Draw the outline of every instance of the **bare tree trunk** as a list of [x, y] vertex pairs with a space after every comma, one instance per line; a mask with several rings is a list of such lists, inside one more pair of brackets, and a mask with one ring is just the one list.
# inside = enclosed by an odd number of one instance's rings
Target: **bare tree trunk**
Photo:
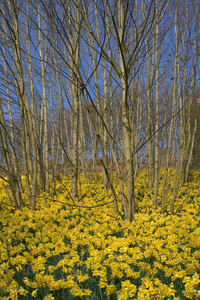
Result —
[[[197, 113], [193, 116], [191, 112], [192, 100], [194, 101], [194, 95], [196, 79], [196, 75], [197, 55], [197, 34], [196, 30], [197, 26], [197, 14], [196, 12], [197, 8], [195, 3], [195, 21], [194, 40], [194, 50], [193, 52], [194, 56], [193, 67], [192, 72], [191, 89], [189, 97], [189, 104], [188, 115], [187, 128], [188, 136], [187, 145], [187, 149], [188, 159], [186, 164], [185, 173], [185, 182], [187, 182], [189, 177], [189, 173], [190, 167], [192, 160], [193, 151], [195, 142], [195, 137], [197, 130]], [[193, 129], [191, 125], [193, 121], [193, 117], [194, 119], [194, 127]]]
[[150, 50], [148, 46], [147, 47], [148, 43], [146, 41], [147, 56], [148, 54], [147, 61], [147, 137], [148, 143], [147, 141], [148, 155], [148, 184], [149, 188], [153, 188], [153, 180], [152, 182], [153, 176], [153, 162], [154, 158], [153, 149], [153, 115], [152, 111], [153, 107], [153, 96], [152, 92], [153, 76], [153, 71], [151, 65], [153, 65], [152, 60], [153, 58], [151, 57]]
[[[70, 33], [69, 42], [69, 48], [68, 50], [70, 54], [70, 64], [72, 84], [72, 93], [73, 103], [72, 107], [73, 113], [73, 130], [72, 137], [73, 135], [72, 148], [72, 162], [73, 166], [72, 171], [72, 197], [74, 202], [76, 201], [78, 194], [78, 172], [79, 150], [79, 127], [80, 123], [79, 118], [80, 114], [79, 113], [80, 90], [79, 81], [80, 55], [80, 38], [79, 34], [80, 26], [80, 15], [79, 10], [75, 7], [75, 26], [76, 30], [73, 37], [72, 20], [69, 20], [69, 29]], [[79, 6], [79, 0], [75, 0], [76, 6]], [[68, 9], [71, 10], [71, 8]]]
[[[19, 37], [19, 31], [17, 11], [16, 4], [15, 2], [13, 3], [9, 0], [9, 9], [10, 17], [13, 16], [12, 33], [12, 41], [14, 49], [15, 58], [16, 66], [18, 73], [18, 81], [16, 85], [18, 87], [19, 99], [20, 112], [21, 116], [22, 130], [22, 146], [24, 166], [25, 166], [26, 183], [29, 202], [31, 208], [35, 209], [36, 203], [36, 195], [32, 193], [31, 187], [30, 176], [32, 173], [32, 167], [31, 148], [30, 150], [31, 144], [31, 138], [34, 143], [33, 126], [32, 128], [31, 115], [29, 105], [26, 94], [25, 89], [23, 70], [21, 55], [20, 51], [21, 47]], [[13, 12], [11, 11], [13, 7]]]
[[155, 41], [155, 70], [156, 74], [155, 101], [155, 127], [155, 164], [154, 183], [154, 188], [153, 205], [156, 209], [157, 205], [158, 188], [159, 180], [159, 74], [158, 55], [158, 50], [159, 52], [158, 44], [159, 26], [158, 7], [158, 2], [157, 0], [155, 1], [156, 11], [156, 22]]
[[[117, 197], [114, 189], [113, 184], [111, 179], [107, 168], [105, 164], [106, 156], [105, 158], [105, 154], [102, 150], [102, 155], [103, 156], [102, 161], [101, 159], [103, 165], [104, 171], [107, 177], [107, 181], [111, 189], [113, 199], [115, 210], [116, 215], [118, 215], [119, 211], [117, 201]], [[95, 120], [93, 115], [92, 112], [91, 108], [87, 102], [86, 98], [85, 97], [83, 93], [83, 95], [84, 103], [87, 110], [90, 116], [92, 124], [93, 124], [95, 132], [95, 134], [98, 138], [101, 148], [102, 149], [103, 149], [104, 146], [102, 137], [99, 132], [98, 124]]]
[[131, 221], [134, 215], [135, 211], [135, 205], [134, 184], [134, 180], [133, 173], [134, 175], [133, 166], [133, 154], [131, 151], [131, 130], [129, 120], [128, 94], [127, 70], [124, 61], [124, 50], [123, 46], [124, 40], [124, 17], [123, 4], [122, 0], [119, 0], [118, 9], [119, 34], [119, 52], [120, 68], [121, 98], [122, 111], [123, 133], [123, 144], [124, 148], [125, 168], [125, 172], [127, 191], [127, 195], [126, 210], [127, 214], [126, 218]]
[[[6, 37], [7, 37], [7, 30], [5, 22], [5, 19], [3, 19], [3, 27], [5, 35], [3, 37], [3, 55], [2, 59], [4, 64], [5, 82], [6, 87], [7, 101], [6, 103], [8, 111], [9, 119], [10, 134], [11, 154], [11, 159], [13, 163], [13, 176], [16, 178], [14, 179], [16, 191], [16, 195], [18, 202], [19, 207], [23, 206], [22, 197], [23, 188], [22, 187], [21, 176], [20, 172], [19, 165], [16, 153], [15, 144], [16, 143], [15, 138], [14, 128], [15, 126], [12, 113], [11, 104], [9, 85], [8, 72], [7, 64], [6, 59], [6, 51], [5, 46], [7, 42], [9, 44]], [[5, 135], [4, 140], [4, 150], [6, 149], [7, 145], [7, 139]], [[16, 71], [14, 63], [13, 65], [13, 71], [16, 75]], [[4, 14], [4, 6], [2, 6], [2, 10]], [[10, 52], [12, 53], [12, 50], [10, 46]], [[2, 121], [5, 127], [5, 123], [2, 119]], [[2, 113], [2, 118], [3, 118], [3, 110]], [[5, 134], [8, 131], [4, 131]], [[12, 59], [13, 59], [13, 55], [12, 54]]]
[[32, 178], [32, 191], [33, 197], [36, 197], [38, 193], [38, 185], [37, 181], [38, 169], [40, 167], [38, 163], [38, 154], [37, 143], [36, 141], [38, 137], [37, 130], [37, 123], [36, 118], [37, 118], [35, 94], [34, 91], [34, 83], [32, 71], [32, 61], [31, 52], [30, 48], [31, 48], [30, 44], [29, 25], [29, 17], [30, 11], [29, 4], [27, 1], [27, 14], [26, 29], [26, 33], [27, 39], [26, 37], [27, 47], [27, 54], [29, 70], [30, 83], [31, 97], [31, 110], [32, 110], [30, 115], [31, 127], [32, 144], [33, 152], [33, 167], [31, 176]]
[[[180, 50], [178, 50], [178, 40], [177, 21], [177, 16], [175, 13], [175, 20], [174, 25], [176, 40], [176, 49], [174, 65], [174, 72], [173, 76], [174, 80], [173, 84], [172, 105], [172, 117], [171, 119], [169, 132], [167, 146], [166, 160], [164, 177], [162, 187], [162, 192], [161, 207], [162, 213], [164, 213], [165, 207], [165, 200], [164, 202], [165, 196], [165, 189], [167, 178], [169, 167], [170, 157], [171, 149], [171, 145], [173, 137], [174, 127], [174, 120], [173, 115], [175, 115], [176, 105], [176, 92], [177, 84], [176, 86], [177, 70], [177, 63], [178, 57], [180, 53]], [[174, 147], [175, 149], [175, 146], [173, 142]], [[173, 162], [173, 157], [172, 160]]]
[[[42, 33], [41, 27], [42, 29], [40, 10], [40, 2], [38, 2], [38, 6], [37, 10], [38, 16], [38, 37], [39, 51], [41, 67], [42, 87], [42, 98], [43, 128], [43, 134], [42, 138], [43, 142], [43, 162], [44, 168], [43, 172], [44, 178], [43, 187], [46, 192], [49, 192], [49, 162], [48, 135], [48, 130], [47, 109], [47, 105], [46, 84], [46, 71], [47, 51], [46, 38], [44, 42], [45, 46], [43, 49], [43, 43], [42, 36], [41, 31]], [[44, 27], [43, 31], [45, 35], [46, 33], [46, 23], [44, 20]], [[44, 51], [45, 55], [43, 53]]]
[[[2, 98], [0, 98], [0, 138], [3, 151], [7, 167], [8, 182], [9, 182], [11, 190], [15, 205], [16, 208], [20, 208], [21, 207], [23, 203], [22, 201], [22, 197], [20, 189], [19, 182], [17, 179], [17, 173], [16, 175], [12, 165], [12, 161], [9, 149], [7, 138], [8, 134], [6, 130], [6, 126], [5, 123], [3, 110], [2, 105]], [[14, 145], [11, 145], [12, 149], [14, 149], [13, 146]]]

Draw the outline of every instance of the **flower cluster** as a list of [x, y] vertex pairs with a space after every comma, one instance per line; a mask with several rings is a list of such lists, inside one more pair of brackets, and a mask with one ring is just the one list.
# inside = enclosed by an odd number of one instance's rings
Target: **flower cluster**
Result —
[[[0, 242], [0, 299], [42, 299], [46, 300], [55, 299], [136, 299], [140, 300], [149, 299], [198, 299], [200, 284], [200, 247], [199, 184], [195, 185], [189, 199], [185, 201], [183, 194], [190, 188], [189, 184], [183, 187], [177, 199], [176, 207], [184, 202], [183, 208], [179, 214], [161, 213], [159, 209], [154, 210], [151, 204], [152, 200], [152, 191], [148, 189], [145, 179], [145, 169], [138, 176], [136, 184], [136, 195], [138, 211], [133, 221], [124, 220], [121, 204], [119, 201], [121, 216], [115, 217], [113, 204], [90, 209], [70, 206], [71, 203], [63, 186], [58, 183], [56, 188], [59, 193], [56, 199], [61, 202], [52, 201], [52, 196], [43, 194], [42, 199], [38, 199], [37, 210], [33, 211], [26, 207], [13, 213], [1, 206], [0, 225], [1, 229]], [[98, 184], [88, 183], [85, 179], [81, 179], [79, 190], [79, 200], [78, 205], [91, 206], [108, 202], [113, 198], [104, 190], [103, 179], [100, 174]], [[174, 189], [170, 187], [166, 207], [170, 206], [170, 199]], [[62, 178], [65, 187], [70, 188], [70, 179]], [[2, 187], [1, 192], [2, 197], [6, 202], [6, 194]], [[119, 189], [117, 180], [115, 181], [116, 189]], [[158, 195], [161, 197], [161, 188]]]

